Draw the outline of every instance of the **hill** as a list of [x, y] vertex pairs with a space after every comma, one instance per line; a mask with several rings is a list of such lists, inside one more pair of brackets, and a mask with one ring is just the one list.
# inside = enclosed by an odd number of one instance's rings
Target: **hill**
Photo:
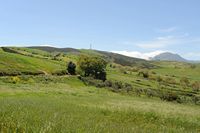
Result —
[[152, 58], [151, 60], [166, 61], [173, 61], [184, 62], [188, 62], [188, 61], [179, 55], [178, 54], [174, 54], [169, 52], [164, 52], [166, 53], [162, 53]]
[[14, 75], [29, 74], [33, 75], [44, 74], [50, 74], [54, 73], [58, 71], [61, 71], [65, 69], [65, 63], [60, 61], [52, 60], [45, 58], [45, 55], [48, 54], [43, 52], [44, 51], [36, 51], [41, 54], [36, 54], [35, 58], [29, 51], [37, 53], [36, 52], [35, 50], [28, 50], [24, 48], [15, 48], [11, 49], [1, 48], [0, 55], [0, 76], [9, 75]]
[[[196, 132], [200, 130], [200, 107], [200, 64], [192, 64], [183, 62], [169, 61], [148, 61], [103, 51], [80, 49], [81, 50], [71, 49], [45, 48], [41, 49], [37, 48], [4, 47], [0, 49], [0, 132], [80, 132]], [[88, 77], [76, 75], [73, 76], [66, 74], [66, 64], [69, 60], [77, 63], [78, 58], [83, 54], [91, 56], [101, 56], [109, 62], [106, 68], [107, 79], [105, 82]], [[78, 67], [77, 68], [77, 73], [80, 74]]]
[[62, 74], [66, 69], [66, 63], [69, 61], [77, 62], [78, 58], [81, 54], [86, 54], [92, 56], [100, 56], [106, 60], [110, 63], [114, 63], [119, 65], [128, 66], [132, 66], [144, 68], [152, 68], [155, 66], [154, 65], [147, 61], [135, 58], [128, 57], [121, 55], [108, 52], [99, 51], [95, 50], [91, 50], [79, 49], [81, 50], [70, 48], [65, 48], [43, 47], [30, 47], [26, 48], [22, 47], [2, 47], [0, 51], [0, 75], [14, 75], [29, 74], [33, 75], [44, 74], [55, 74], [53, 73]]
[[102, 51], [96, 50], [91, 50], [79, 49], [81, 50], [70, 48], [62, 48], [46, 47], [30, 47], [28, 48], [41, 50], [53, 53], [51, 52], [60, 52], [73, 54], [77, 53], [75, 54], [88, 54], [93, 55], [100, 56], [109, 61], [109, 62], [113, 62], [117, 64], [119, 64], [125, 66], [139, 66], [145, 68], [151, 68], [156, 67], [151, 62], [141, 59], [130, 57], [122, 55], [109, 52]]
[[80, 51], [76, 49], [72, 48], [58, 48], [46, 46], [36, 46], [32, 47], [26, 47], [29, 48], [34, 49], [38, 49], [43, 51], [52, 52], [72, 52], [79, 53]]

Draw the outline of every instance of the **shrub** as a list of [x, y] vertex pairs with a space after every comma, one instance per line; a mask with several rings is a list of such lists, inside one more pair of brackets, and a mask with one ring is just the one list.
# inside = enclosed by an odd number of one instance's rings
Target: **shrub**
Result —
[[132, 85], [128, 83], [124, 83], [124, 85], [122, 82], [118, 81], [113, 81], [107, 80], [104, 82], [101, 80], [95, 79], [92, 77], [84, 77], [78, 76], [78, 79], [82, 80], [84, 83], [84, 84], [89, 85], [95, 86], [100, 88], [105, 87], [107, 87], [116, 92], [123, 91], [123, 90], [127, 92], [128, 93], [133, 90], [133, 89]]
[[91, 77], [79, 77], [81, 76], [77, 77], [85, 83], [83, 84], [90, 85], [101, 88], [104, 87], [105, 87], [105, 85], [103, 81], [101, 80], [95, 79]]
[[133, 72], [138, 72], [140, 70], [136, 67], [134, 67], [130, 70]]
[[123, 88], [123, 86], [122, 82], [118, 81], [117, 81], [113, 83], [112, 88], [116, 90], [119, 90]]
[[75, 75], [76, 71], [76, 67], [75, 63], [74, 63], [71, 61], [70, 61], [67, 66], [67, 70], [69, 74], [74, 75]]
[[164, 79], [160, 76], [157, 76], [156, 80], [159, 82], [162, 82], [163, 80]]
[[195, 64], [191, 64], [190, 67], [191, 69], [195, 69], [196, 67], [196, 65]]
[[16, 76], [11, 78], [12, 82], [12, 83], [16, 84], [16, 83], [20, 82], [20, 78]]
[[137, 88], [136, 87], [135, 92], [137, 96], [141, 96], [141, 95], [143, 91], [143, 89]]
[[131, 84], [125, 83], [124, 85], [124, 89], [125, 89], [127, 93], [133, 90], [133, 88]]
[[190, 86], [190, 82], [188, 78], [184, 77], [183, 76], [180, 80], [180, 85], [184, 88], [186, 88]]
[[149, 73], [148, 70], [144, 69], [145, 70], [140, 70], [138, 74], [140, 77], [141, 75], [145, 78], [148, 78], [149, 77]]
[[163, 92], [160, 94], [160, 98], [161, 100], [170, 101], [176, 101], [178, 99], [178, 95], [176, 93], [170, 92]]
[[128, 72], [126, 71], [122, 72], [125, 74], [128, 74]]
[[155, 80], [156, 81], [157, 80], [157, 76], [153, 74], [152, 74], [150, 75], [149, 76], [150, 81], [151, 80]]
[[200, 89], [200, 82], [199, 81], [195, 81], [192, 85], [193, 91], [199, 91]]
[[108, 80], [105, 81], [105, 86], [108, 87], [112, 87], [113, 84], [112, 81]]
[[200, 97], [194, 96], [193, 95], [192, 100], [194, 103], [199, 105], [200, 103]]
[[155, 91], [151, 89], [147, 89], [145, 93], [148, 97], [152, 97], [156, 96], [156, 92]]
[[156, 74], [156, 72], [154, 71], [150, 72], [153, 74]]
[[101, 70], [103, 71], [96, 72], [95, 77], [97, 79], [99, 79], [103, 81], [106, 81], [106, 74], [105, 70]]
[[176, 84], [176, 80], [175, 79], [170, 77], [166, 77], [164, 81], [165, 82], [171, 84]]

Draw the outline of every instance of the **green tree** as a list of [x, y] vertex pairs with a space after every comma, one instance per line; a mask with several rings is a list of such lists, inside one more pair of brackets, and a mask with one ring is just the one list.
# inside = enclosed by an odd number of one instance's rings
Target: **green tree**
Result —
[[95, 57], [83, 55], [81, 56], [80, 57], [78, 63], [78, 64], [80, 68], [84, 73], [84, 76], [91, 76], [95, 78], [95, 79], [99, 79], [105, 81], [106, 79], [106, 71], [105, 71], [107, 64], [107, 62], [103, 59], [99, 57]]
[[71, 61], [70, 61], [67, 66], [67, 69], [68, 73], [72, 74], [70, 75], [75, 75], [76, 71], [76, 67], [75, 63], [74, 63]]

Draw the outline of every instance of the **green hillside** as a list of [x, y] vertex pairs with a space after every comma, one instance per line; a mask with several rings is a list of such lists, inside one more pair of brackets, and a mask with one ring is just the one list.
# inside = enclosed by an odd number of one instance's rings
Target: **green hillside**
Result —
[[[178, 62], [160, 61], [147, 61], [139, 59], [102, 51], [90, 50], [80, 49], [82, 50], [70, 49], [63, 49], [48, 47], [33, 47], [29, 48], [11, 47], [2, 47], [0, 51], [0, 132], [50, 132], [54, 133], [67, 132], [156, 132], [200, 132], [200, 83], [200, 64], [194, 64]], [[66, 74], [66, 66], [67, 62], [72, 61], [78, 65], [77, 62], [82, 55], [87, 55], [90, 57], [100, 57], [106, 60], [108, 64], [106, 68], [107, 78], [105, 82], [91, 78], [81, 77], [77, 75], [73, 76]], [[77, 72], [79, 75], [79, 68], [77, 65]]]
[[146, 68], [150, 68], [155, 67], [154, 65], [147, 61], [141, 59], [133, 58], [122, 55], [109, 52], [93, 50], [87, 50], [83, 49], [79, 50], [71, 48], [62, 48], [46, 47], [29, 47], [33, 49], [43, 50], [51, 53], [56, 52], [60, 52], [74, 54], [82, 54], [97, 55], [102, 57], [110, 62], [112, 62], [125, 66], [138, 66]]
[[20, 54], [4, 52], [5, 51], [0, 51], [0, 73], [3, 75], [10, 75], [14, 74], [14, 75], [22, 73], [33, 73], [37, 74], [43, 73], [43, 74], [47, 73], [51, 73], [65, 69], [65, 65], [67, 65], [63, 62], [51, 60], [40, 58], [34, 57], [28, 56], [30, 55], [25, 56]]

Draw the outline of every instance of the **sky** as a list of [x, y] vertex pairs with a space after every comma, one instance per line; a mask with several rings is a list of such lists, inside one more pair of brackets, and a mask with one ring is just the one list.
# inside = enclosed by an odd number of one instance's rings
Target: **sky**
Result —
[[111, 51], [135, 57], [147, 59], [153, 56], [166, 51], [177, 53], [186, 58], [192, 60], [200, 60], [200, 0], [0, 0], [0, 46], [47, 46], [64, 47], [83, 48], [88, 49], [92, 43], [92, 49]]

